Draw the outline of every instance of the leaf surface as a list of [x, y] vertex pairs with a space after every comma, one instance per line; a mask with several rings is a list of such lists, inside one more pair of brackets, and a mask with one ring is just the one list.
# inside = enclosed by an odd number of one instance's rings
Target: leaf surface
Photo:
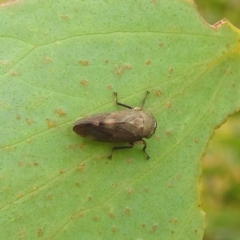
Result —
[[[240, 42], [239, 30], [224, 20], [220, 25], [210, 26], [202, 20], [192, 2], [175, 0], [141, 1], [75, 1], [23, 0], [0, 6], [0, 92], [1, 133], [0, 144], [0, 224], [1, 228], [0, 235], [2, 239], [38, 239], [112, 239], [201, 239], [204, 231], [204, 215], [201, 209], [200, 188], [201, 158], [215, 129], [225, 121], [228, 115], [234, 113], [240, 106], [239, 90]], [[119, 101], [132, 106], [140, 106], [146, 90], [151, 91], [144, 108], [153, 113], [158, 122], [158, 128], [154, 136], [148, 140], [147, 151], [151, 158], [147, 161], [140, 145], [130, 150], [114, 152], [113, 160], [106, 159], [115, 144], [94, 142], [80, 137], [72, 131], [72, 123], [78, 118], [98, 113], [119, 110], [114, 101], [113, 90], [119, 93]]]

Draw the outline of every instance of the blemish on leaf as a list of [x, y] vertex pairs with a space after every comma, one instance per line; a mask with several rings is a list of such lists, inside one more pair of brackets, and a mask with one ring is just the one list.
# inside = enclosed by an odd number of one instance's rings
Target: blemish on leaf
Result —
[[197, 138], [195, 138], [195, 143], [198, 143], [199, 141], [199, 139]]
[[18, 195], [19, 198], [22, 198], [23, 196], [22, 192], [21, 194], [20, 192]]
[[127, 163], [132, 163], [133, 161], [133, 159], [129, 157], [128, 159], [127, 157]]
[[73, 220], [77, 218], [77, 214], [73, 214], [72, 216], [71, 214], [71, 219]]
[[66, 15], [62, 15], [61, 18], [65, 20], [68, 20], [70, 18]]
[[78, 215], [80, 216], [78, 217], [83, 217], [84, 216], [84, 212], [81, 210]]
[[89, 65], [89, 61], [85, 60], [80, 60], [79, 63], [83, 66], [88, 66]]
[[61, 174], [65, 173], [66, 172], [62, 169], [60, 169], [59, 172]]
[[88, 83], [88, 81], [84, 79], [80, 81], [80, 83], [82, 86], [86, 86]]
[[109, 214], [110, 219], [111, 218], [115, 218], [115, 215], [113, 211], [110, 211]]
[[22, 161], [18, 161], [18, 166], [23, 166], [24, 164], [24, 162]]
[[13, 150], [13, 147], [11, 146], [5, 146], [4, 149], [5, 151], [9, 151]]
[[79, 144], [79, 148], [83, 149], [84, 147], [85, 149], [86, 144], [82, 143], [83, 144]]
[[128, 65], [125, 65], [125, 69], [129, 70], [133, 68], [132, 67], [130, 64], [126, 64]]
[[42, 229], [38, 229], [38, 235], [37, 233], [38, 237], [39, 237], [43, 236], [44, 232], [44, 230]]
[[92, 196], [89, 196], [88, 199], [89, 202], [93, 200]]
[[171, 133], [172, 132], [168, 130], [164, 133], [167, 135], [170, 135]]
[[166, 104], [168, 108], [171, 108], [172, 104], [170, 102], [166, 102], [168, 103]]
[[56, 109], [55, 112], [61, 117], [66, 115], [66, 113], [61, 109]]
[[129, 208], [126, 208], [125, 211], [126, 214], [129, 215], [130, 215], [131, 212]]
[[9, 73], [11, 74], [10, 75], [13, 77], [17, 76], [19, 74], [17, 72], [13, 71]]
[[98, 221], [99, 219], [100, 218], [96, 216], [92, 219], [94, 219], [94, 221]]
[[85, 148], [86, 144], [82, 143], [83, 144], [71, 144], [68, 146], [70, 149], [81, 148], [81, 149]]
[[146, 193], [149, 193], [149, 187], [145, 187], [144, 190]]
[[52, 62], [52, 58], [49, 56], [47, 56], [44, 58], [44, 62], [48, 64]]
[[74, 149], [76, 144], [71, 144], [68, 146], [70, 149]]
[[176, 178], [176, 179], [180, 180], [181, 179], [181, 175], [177, 175]]
[[105, 59], [105, 63], [108, 64], [109, 62], [109, 60], [107, 59]]
[[162, 97], [162, 92], [159, 90], [156, 91], [156, 96], [160, 97], [161, 95]]
[[152, 226], [152, 230], [155, 231], [157, 228], [157, 224], [155, 224]]
[[78, 187], [82, 187], [80, 186], [82, 185], [80, 181], [78, 181], [77, 183], [76, 181], [76, 186]]
[[146, 63], [146, 65], [151, 65], [152, 61], [151, 63], [151, 60], [147, 60]]
[[33, 162], [33, 166], [39, 166], [39, 163], [37, 162]]
[[133, 190], [132, 189], [128, 189], [127, 192], [128, 194], [132, 194]]
[[80, 171], [84, 170], [85, 164], [86, 163], [82, 163], [78, 165], [78, 170]]
[[18, 115], [16, 115], [16, 119], [19, 120], [21, 119], [21, 117], [18, 113]]
[[110, 90], [114, 89], [113, 88], [110, 84], [107, 88]]
[[123, 64], [121, 65], [119, 65], [114, 68], [114, 72], [118, 75], [122, 75], [126, 70], [128, 70], [132, 69], [132, 66], [129, 64], [124, 64], [126, 65]]
[[178, 223], [178, 219], [176, 218], [174, 218], [173, 221], [174, 224], [177, 224]]
[[23, 230], [21, 230], [19, 233], [20, 236], [23, 236], [27, 233]]
[[96, 161], [100, 160], [100, 157], [98, 156], [94, 156], [94, 160]]
[[46, 196], [47, 201], [48, 200], [52, 200], [53, 198], [51, 194], [50, 194]]
[[56, 126], [55, 122], [49, 119], [46, 119], [46, 121], [49, 129], [50, 128], [54, 128]]
[[28, 118], [25, 119], [25, 120], [29, 126], [30, 125], [33, 124], [33, 120], [32, 120]]
[[0, 61], [0, 65], [5, 66], [12, 64], [13, 61], [9, 60], [5, 60], [7, 61]]
[[117, 232], [117, 227], [113, 226], [112, 228], [112, 232]]

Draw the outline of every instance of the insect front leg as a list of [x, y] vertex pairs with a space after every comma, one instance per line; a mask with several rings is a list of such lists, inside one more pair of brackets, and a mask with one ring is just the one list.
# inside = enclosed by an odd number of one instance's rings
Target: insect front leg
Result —
[[116, 104], [130, 109], [134, 109], [132, 107], [122, 103], [118, 102], [117, 93], [118, 92], [114, 92]]
[[141, 141], [144, 145], [143, 150], [147, 157], [147, 161], [150, 157], [145, 150], [146, 150], [147, 144], [142, 138]]
[[133, 148], [134, 144], [135, 143], [130, 143], [130, 146], [124, 146], [114, 147], [112, 148], [111, 153], [108, 157], [110, 159], [112, 159], [112, 155], [114, 150], [128, 149]]

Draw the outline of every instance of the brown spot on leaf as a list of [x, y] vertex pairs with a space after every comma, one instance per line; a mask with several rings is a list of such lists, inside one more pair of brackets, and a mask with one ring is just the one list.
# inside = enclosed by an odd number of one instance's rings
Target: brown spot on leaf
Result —
[[16, 119], [19, 120], [21, 119], [21, 117], [18, 113], [18, 115], [16, 115]]
[[160, 97], [161, 95], [162, 97], [162, 92], [159, 90], [156, 91], [156, 96]]
[[55, 112], [61, 117], [66, 115], [66, 113], [61, 109], [56, 109]]
[[80, 60], [79, 63], [83, 66], [88, 66], [89, 65], [89, 61], [85, 60]]
[[56, 125], [57, 124], [53, 121], [49, 119], [46, 119], [46, 121], [49, 129], [50, 128], [54, 128]]
[[62, 15], [61, 18], [65, 20], [69, 19], [70, 18], [66, 15]]
[[84, 79], [80, 81], [80, 83], [82, 86], [86, 86], [88, 83], [88, 81]]
[[147, 60], [146, 63], [146, 65], [151, 65], [152, 61], [151, 63], [151, 60]]
[[129, 215], [130, 215], [131, 212], [129, 208], [126, 208], [125, 211], [126, 214]]
[[42, 229], [38, 229], [38, 235], [37, 233], [38, 237], [42, 237], [44, 233], [44, 230]]
[[166, 104], [168, 108], [171, 108], [172, 104], [170, 102], [166, 102], [168, 103]]
[[29, 126], [30, 125], [33, 124], [33, 120], [32, 120], [28, 118], [25, 119], [25, 120]]

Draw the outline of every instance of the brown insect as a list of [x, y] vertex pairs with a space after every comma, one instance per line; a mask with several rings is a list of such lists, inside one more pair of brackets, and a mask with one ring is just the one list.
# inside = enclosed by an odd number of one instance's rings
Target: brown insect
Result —
[[129, 109], [125, 110], [94, 115], [87, 118], [77, 120], [73, 125], [73, 131], [79, 135], [85, 138], [89, 138], [97, 141], [106, 142], [127, 142], [131, 145], [127, 146], [123, 146], [113, 147], [111, 153], [108, 158], [112, 158], [113, 151], [119, 149], [128, 149], [133, 147], [136, 142], [140, 142], [144, 145], [143, 150], [146, 155], [148, 160], [150, 158], [146, 151], [147, 144], [142, 138], [150, 138], [154, 134], [157, 127], [157, 122], [151, 113], [143, 110], [146, 98], [150, 91], [147, 91], [145, 96], [142, 102], [142, 106], [133, 108], [125, 104], [118, 102], [117, 96], [117, 92], [114, 92], [116, 99], [116, 104]]

